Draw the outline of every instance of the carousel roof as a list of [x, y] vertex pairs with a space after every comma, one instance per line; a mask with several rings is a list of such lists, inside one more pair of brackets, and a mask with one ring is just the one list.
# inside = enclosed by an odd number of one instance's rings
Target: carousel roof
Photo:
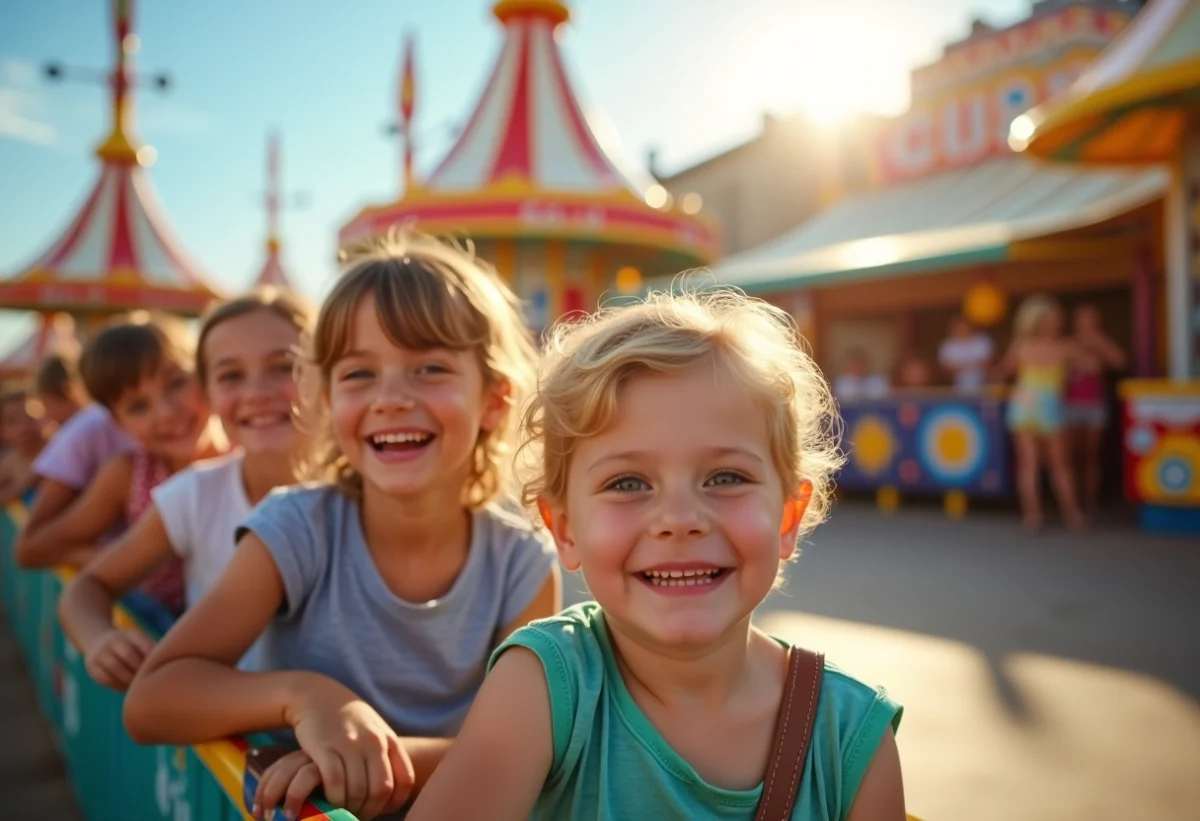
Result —
[[694, 263], [711, 260], [717, 246], [711, 225], [694, 215], [646, 204], [645, 193], [632, 184], [601, 145], [586, 120], [566, 72], [556, 38], [557, 29], [570, 18], [561, 0], [500, 0], [492, 10], [504, 28], [504, 42], [486, 86], [456, 143], [426, 181], [413, 184], [398, 203], [364, 209], [340, 232], [343, 243], [386, 230], [390, 226], [415, 220], [426, 230], [462, 231], [474, 237], [562, 238], [624, 243], [676, 251]]
[[1053, 159], [1099, 163], [1139, 163], [1172, 161], [1191, 113], [1200, 109], [1200, 0], [1152, 0], [1101, 56], [1065, 92], [1014, 121], [1009, 139], [1014, 149]]
[[75, 335], [74, 322], [69, 315], [45, 313], [39, 316], [35, 327], [27, 337], [0, 359], [0, 378], [27, 377], [35, 371], [46, 356], [53, 353], [70, 354], [74, 355], [79, 353], [79, 343]]
[[268, 140], [266, 209], [268, 218], [268, 226], [266, 248], [267, 253], [265, 262], [255, 281], [255, 286], [271, 286], [285, 290], [295, 290], [293, 285], [281, 262], [279, 232], [279, 213], [281, 206], [279, 186], [279, 139], [277, 134], [272, 133]]
[[189, 314], [199, 313], [217, 295], [195, 264], [185, 254], [169, 230], [143, 165], [150, 163], [153, 151], [139, 146], [131, 136], [132, 101], [130, 91], [129, 55], [122, 44], [135, 42], [131, 35], [131, 0], [115, 4], [118, 60], [113, 76], [113, 131], [96, 151], [101, 164], [99, 176], [74, 219], [53, 244], [31, 264], [9, 279], [0, 282], [0, 306], [8, 308], [68, 310], [83, 313], [103, 313], [142, 308]]

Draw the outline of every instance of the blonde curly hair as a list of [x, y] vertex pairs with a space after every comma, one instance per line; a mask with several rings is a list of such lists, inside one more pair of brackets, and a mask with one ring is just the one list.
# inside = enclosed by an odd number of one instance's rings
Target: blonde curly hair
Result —
[[430, 236], [408, 231], [366, 241], [340, 254], [346, 268], [320, 309], [301, 370], [303, 414], [316, 436], [314, 454], [305, 472], [311, 477], [332, 481], [344, 494], [360, 496], [363, 477], [349, 464], [333, 434], [327, 403], [331, 369], [350, 347], [354, 314], [363, 299], [373, 296], [380, 325], [391, 342], [400, 347], [417, 350], [435, 347], [476, 351], [485, 384], [505, 383], [509, 410], [495, 430], [480, 432], [473, 453], [470, 472], [463, 494], [463, 504], [474, 509], [511, 490], [511, 461], [518, 423], [517, 411], [534, 385], [536, 350], [514, 294], [491, 267], [473, 256], [473, 252], [440, 242]]
[[559, 502], [565, 498], [569, 463], [577, 441], [605, 430], [615, 416], [621, 385], [640, 373], [677, 373], [711, 362], [732, 378], [740, 380], [759, 403], [767, 417], [773, 461], [785, 488], [794, 494], [806, 480], [812, 484], [812, 495], [799, 531], [802, 536], [826, 517], [832, 493], [832, 478], [844, 459], [839, 451], [840, 423], [827, 382], [807, 352], [791, 316], [777, 307], [730, 289], [704, 292], [653, 292], [635, 306], [607, 309], [583, 321], [559, 324], [552, 332], [543, 354], [537, 388], [523, 416], [519, 463], [523, 474], [522, 500], [531, 507], [536, 501]]

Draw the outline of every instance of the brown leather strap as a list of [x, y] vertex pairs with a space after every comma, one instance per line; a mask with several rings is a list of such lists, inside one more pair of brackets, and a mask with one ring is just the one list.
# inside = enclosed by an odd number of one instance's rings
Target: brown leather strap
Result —
[[754, 821], [790, 821], [814, 727], [824, 668], [824, 655], [791, 646], [788, 651], [788, 667], [785, 687], [775, 728], [771, 756], [764, 778], [763, 790]]

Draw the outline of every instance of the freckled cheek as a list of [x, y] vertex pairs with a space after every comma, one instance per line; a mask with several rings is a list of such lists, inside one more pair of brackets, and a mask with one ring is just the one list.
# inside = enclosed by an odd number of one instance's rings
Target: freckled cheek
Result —
[[719, 512], [721, 526], [727, 533], [728, 538], [738, 547], [746, 549], [762, 548], [771, 551], [777, 549], [777, 540], [782, 524], [782, 510], [754, 499], [744, 499], [723, 507]]

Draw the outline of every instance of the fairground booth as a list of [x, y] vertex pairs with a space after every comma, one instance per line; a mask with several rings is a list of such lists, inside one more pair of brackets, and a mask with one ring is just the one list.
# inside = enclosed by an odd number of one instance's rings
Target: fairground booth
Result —
[[[890, 388], [868, 398], [841, 398], [849, 462], [838, 482], [843, 489], [876, 491], [881, 505], [893, 507], [901, 493], [943, 494], [949, 513], [961, 515], [969, 498], [1006, 498], [1014, 496], [1009, 437], [1004, 424], [1004, 392], [990, 387], [975, 393], [955, 392], [938, 369], [938, 351], [955, 316], [964, 315], [988, 338], [997, 357], [1010, 343], [1012, 311], [1021, 298], [1040, 291], [1055, 295], [1067, 310], [1086, 301], [1098, 307], [1106, 332], [1131, 355], [1131, 372], [1143, 377], [1162, 373], [1165, 365], [1162, 203], [1169, 175], [1155, 168], [1091, 168], [1041, 163], [1013, 153], [1008, 144], [1008, 128], [1016, 117], [1067, 88], [1131, 22], [1131, 3], [1042, 0], [1026, 20], [999, 31], [977, 22], [969, 38], [947, 46], [940, 61], [911, 72], [911, 110], [882, 127], [870, 157], [844, 157], [843, 162], [869, 162], [873, 186], [841, 199], [779, 240], [722, 261], [714, 271], [717, 281], [769, 299], [792, 311], [832, 382], [857, 354]], [[935, 387], [903, 388], [903, 373], [914, 362], [922, 365]]]
[[[637, 292], [645, 276], [670, 273], [708, 263], [717, 253], [714, 227], [699, 215], [699, 204], [685, 200], [674, 204], [661, 186], [625, 173], [604, 148], [585, 119], [563, 64], [556, 38], [570, 15], [561, 0], [500, 0], [492, 11], [504, 29], [504, 40], [483, 92], [455, 144], [427, 178], [419, 181], [412, 169], [411, 140], [407, 149], [405, 192], [396, 203], [366, 206], [338, 234], [341, 247], [404, 226], [472, 241], [480, 257], [494, 264], [529, 307], [529, 323], [539, 330], [563, 315], [592, 310], [603, 296]], [[411, 60], [406, 60], [400, 95], [401, 129], [410, 134], [415, 91]]]
[[1159, 284], [1154, 296], [1160, 302], [1153, 319], [1166, 333], [1167, 367], [1137, 374], [1140, 378], [1122, 382], [1123, 413], [1124, 485], [1127, 498], [1139, 504], [1144, 527], [1200, 534], [1200, 3], [1195, 0], [1153, 0], [1131, 26], [1066, 92], [1015, 121], [1012, 130], [1013, 146], [1031, 155], [1054, 161], [1057, 168], [1165, 166], [1170, 176], [1161, 230], [1165, 262], [1165, 283]]

